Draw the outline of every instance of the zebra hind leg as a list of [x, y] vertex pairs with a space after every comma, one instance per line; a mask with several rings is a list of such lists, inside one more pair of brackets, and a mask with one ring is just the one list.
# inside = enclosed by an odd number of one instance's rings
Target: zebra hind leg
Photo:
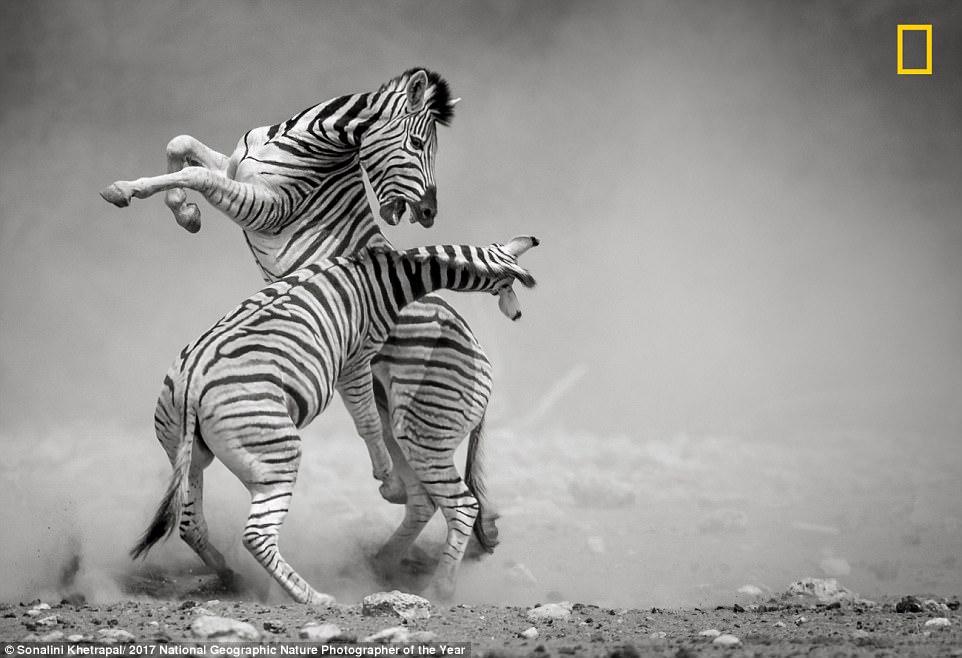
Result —
[[189, 489], [187, 499], [183, 508], [180, 523], [180, 535], [184, 542], [188, 544], [207, 566], [217, 574], [220, 582], [220, 589], [227, 592], [235, 591], [238, 584], [235, 574], [228, 566], [222, 554], [209, 542], [209, 532], [203, 512], [203, 470], [211, 462], [212, 456], [207, 450], [208, 456], [203, 464], [193, 463], [188, 476]]
[[465, 484], [453, 462], [454, 449], [440, 454], [410, 443], [402, 438], [399, 442], [406, 448], [411, 466], [420, 479], [422, 486], [443, 515], [447, 526], [446, 541], [428, 591], [429, 598], [445, 601], [451, 600], [454, 594], [458, 570], [461, 563], [479, 511], [479, 503]]
[[436, 562], [423, 553], [415, 556], [411, 551], [415, 541], [435, 513], [438, 508], [401, 452], [391, 434], [386, 432], [385, 441], [393, 458], [396, 471], [405, 486], [406, 495], [405, 514], [400, 525], [385, 544], [374, 557], [375, 569], [380, 577], [390, 583], [400, 578], [415, 577], [432, 572]]
[[119, 207], [127, 207], [132, 198], [147, 198], [159, 192], [180, 189], [194, 190], [202, 194], [211, 205], [225, 214], [243, 228], [250, 228], [250, 221], [275, 222], [286, 212], [284, 197], [259, 179], [251, 178], [252, 182], [241, 182], [228, 178], [226, 173], [199, 166], [187, 166], [179, 170], [158, 176], [144, 177], [129, 181], [116, 181], [99, 192], [103, 199]]
[[277, 581], [288, 595], [297, 602], [319, 605], [332, 605], [335, 598], [318, 592], [290, 566], [281, 554], [278, 547], [280, 529], [289, 510], [301, 456], [301, 441], [293, 422], [287, 416], [286, 407], [279, 403], [275, 406], [264, 406], [261, 410], [264, 414], [260, 421], [252, 424], [246, 418], [243, 425], [230, 423], [218, 414], [236, 415], [237, 410], [225, 405], [218, 407], [214, 416], [207, 419], [203, 432], [206, 445], [213, 453], [247, 488], [251, 496], [251, 504], [242, 537], [243, 544], [260, 565]]
[[316, 591], [305, 579], [296, 572], [282, 556], [278, 548], [279, 529], [288, 511], [293, 492], [293, 481], [284, 483], [251, 486], [252, 504], [243, 535], [243, 543], [250, 553], [272, 576], [296, 602], [329, 607], [335, 603], [335, 598]]
[[[166, 147], [168, 173], [172, 173], [191, 165], [199, 166], [225, 174], [229, 160], [227, 156], [208, 147], [189, 135], [179, 135], [171, 140]], [[171, 210], [178, 224], [191, 233], [196, 233], [201, 228], [201, 214], [197, 204], [186, 202], [186, 194], [184, 188], [173, 188], [166, 191], [165, 203]]]

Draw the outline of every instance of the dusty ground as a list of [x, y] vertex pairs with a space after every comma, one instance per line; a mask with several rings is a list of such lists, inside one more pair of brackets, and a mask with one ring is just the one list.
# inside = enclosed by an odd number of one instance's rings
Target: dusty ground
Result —
[[[0, 604], [0, 639], [7, 642], [60, 632], [62, 639], [82, 634], [84, 642], [98, 642], [103, 629], [120, 629], [132, 635], [136, 642], [191, 643], [198, 641], [190, 627], [198, 617], [210, 614], [250, 623], [260, 634], [259, 641], [267, 643], [299, 640], [299, 631], [310, 622], [335, 623], [343, 632], [342, 640], [361, 640], [386, 628], [402, 625], [413, 631], [431, 631], [438, 642], [469, 642], [473, 656], [697, 656], [701, 655], [776, 656], [962, 656], [962, 633], [957, 599], [940, 601], [931, 611], [897, 613], [897, 599], [874, 604], [854, 603], [821, 605], [772, 599], [749, 609], [736, 605], [708, 610], [613, 609], [575, 603], [567, 620], [532, 622], [527, 616], [530, 607], [483, 605], [434, 606], [428, 619], [406, 621], [394, 616], [364, 616], [361, 605], [316, 609], [300, 604], [265, 605], [249, 601], [157, 599], [142, 597], [107, 605], [87, 605], [79, 601], [62, 603], [37, 612], [36, 602]], [[707, 630], [735, 636], [740, 641], [732, 646], [721, 646]], [[522, 633], [536, 627], [538, 636], [527, 640]], [[938, 618], [947, 620], [936, 625], [925, 622]]]

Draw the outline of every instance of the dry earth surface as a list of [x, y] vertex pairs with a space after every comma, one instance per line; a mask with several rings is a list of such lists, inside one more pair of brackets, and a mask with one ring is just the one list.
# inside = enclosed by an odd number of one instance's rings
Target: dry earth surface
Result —
[[361, 643], [380, 633], [382, 642], [470, 643], [470, 655], [496, 657], [535, 656], [714, 656], [962, 656], [962, 640], [958, 598], [903, 597], [881, 602], [850, 600], [826, 603], [787, 594], [745, 607], [738, 604], [712, 609], [614, 609], [568, 602], [519, 607], [492, 605], [435, 606], [415, 596], [395, 594], [415, 601], [414, 607], [390, 607], [377, 611], [361, 603], [321, 609], [299, 604], [266, 605], [245, 600], [158, 599], [144, 596], [107, 605], [88, 605], [76, 598], [51, 605], [37, 601], [0, 604], [0, 638], [5, 642], [41, 640], [87, 644], [162, 643], [190, 646], [207, 641], [249, 640], [261, 644], [304, 642], [312, 626], [326, 642]]

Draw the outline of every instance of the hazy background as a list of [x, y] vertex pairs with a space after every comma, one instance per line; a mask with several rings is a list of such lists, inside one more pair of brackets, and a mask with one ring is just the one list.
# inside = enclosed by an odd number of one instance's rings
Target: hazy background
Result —
[[[451, 127], [441, 130], [438, 169], [440, 216], [435, 228], [383, 227], [397, 247], [444, 242], [484, 244], [531, 232], [544, 243], [525, 257], [540, 286], [521, 293], [524, 320], [508, 324], [488, 296], [454, 296], [495, 363], [497, 390], [490, 409], [487, 464], [492, 496], [502, 509], [503, 544], [492, 558], [464, 572], [461, 599], [531, 603], [553, 597], [635, 606], [728, 603], [742, 584], [780, 590], [797, 577], [833, 575], [867, 596], [912, 591], [960, 593], [962, 545], [962, 35], [962, 7], [957, 3], [868, 2], [116, 2], [0, 3], [0, 527], [0, 598], [15, 600], [55, 586], [59, 566], [75, 546], [84, 554], [83, 586], [92, 598], [117, 596], [116, 581], [129, 566], [123, 552], [146, 523], [170, 472], [152, 431], [153, 406], [165, 370], [181, 347], [261, 284], [239, 229], [201, 201], [205, 227], [195, 236], [180, 230], [159, 196], [119, 211], [96, 194], [111, 181], [165, 172], [164, 147], [172, 136], [186, 132], [227, 153], [246, 129], [279, 121], [335, 95], [369, 90], [414, 64], [440, 71], [463, 102]], [[288, 557], [317, 587], [349, 600], [377, 587], [355, 560], [355, 546], [381, 542], [401, 515], [378, 498], [362, 444], [337, 404], [309, 430], [302, 478], [282, 544]], [[257, 573], [239, 545], [247, 494], [217, 465], [208, 479], [208, 513], [216, 540], [243, 569]], [[933, 23], [934, 76], [896, 76], [896, 27], [900, 23]], [[194, 563], [176, 540], [150, 557], [157, 564]]]

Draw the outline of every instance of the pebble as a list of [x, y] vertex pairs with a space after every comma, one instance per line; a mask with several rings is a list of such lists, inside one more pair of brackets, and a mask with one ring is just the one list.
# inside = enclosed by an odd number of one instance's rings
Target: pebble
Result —
[[946, 627], [951, 625], [950, 619], [943, 617], [938, 617], [926, 621], [924, 625], [927, 627]]
[[398, 626], [384, 629], [363, 639], [364, 642], [379, 643], [426, 643], [433, 642], [437, 637], [436, 633], [429, 631], [412, 631], [405, 627]]
[[261, 635], [251, 624], [224, 617], [209, 615], [204, 615], [195, 619], [191, 625], [191, 631], [196, 638], [203, 639], [208, 639], [222, 641], [257, 641]]
[[58, 624], [60, 619], [55, 615], [50, 615], [37, 619], [33, 619], [24, 623], [29, 630], [41, 630], [48, 629]]
[[565, 601], [558, 603], [549, 603], [537, 606], [527, 611], [527, 620], [534, 622], [550, 620], [557, 620], [561, 621], [566, 620], [570, 617], [573, 606], [570, 602]]
[[663, 631], [655, 631], [657, 632], [652, 632], [649, 636], [650, 639], [663, 639], [667, 638], [667, 632]]
[[135, 636], [126, 630], [122, 629], [111, 628], [98, 630], [96, 634], [96, 641], [101, 644], [120, 644], [133, 643], [135, 640]]
[[915, 613], [923, 611], [923, 604], [915, 596], [904, 596], [896, 605], [896, 612], [901, 613]]
[[327, 643], [334, 639], [342, 636], [342, 630], [336, 625], [331, 623], [309, 622], [299, 630], [299, 638], [310, 641], [320, 643]]
[[535, 627], [531, 627], [523, 631], [519, 634], [522, 638], [530, 640], [536, 639], [539, 635], [538, 631]]
[[268, 620], [263, 622], [262, 627], [267, 631], [275, 634], [284, 632], [285, 628], [282, 622], [275, 620]]
[[716, 629], [707, 629], [700, 632], [699, 635], [707, 637], [715, 638], [721, 635], [720, 631]]
[[431, 616], [431, 603], [426, 598], [394, 590], [390, 592], [381, 592], [369, 595], [362, 600], [362, 615], [369, 616], [396, 615], [406, 620], [426, 619]]
[[787, 627], [787, 625], [784, 621], [778, 620], [780, 621], [776, 621], [773, 625], [779, 628], [783, 628]]
[[722, 646], [733, 646], [741, 644], [740, 639], [733, 635], [729, 634], [722, 634], [716, 637], [715, 637], [711, 644]]

